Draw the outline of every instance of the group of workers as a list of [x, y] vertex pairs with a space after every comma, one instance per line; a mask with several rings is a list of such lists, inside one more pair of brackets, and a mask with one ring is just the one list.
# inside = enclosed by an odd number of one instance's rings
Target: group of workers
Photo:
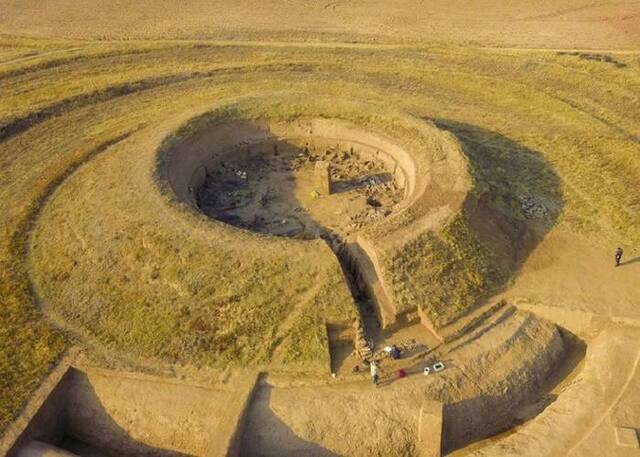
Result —
[[[369, 364], [369, 368], [373, 384], [377, 386], [380, 380], [380, 373], [379, 362], [375, 360], [371, 360], [371, 363], [365, 360], [365, 364]], [[394, 344], [395, 345], [387, 346], [382, 350], [393, 360], [400, 359], [401, 355], [401, 349]], [[401, 368], [397, 371], [400, 378], [407, 376], [406, 375], [406, 370]], [[355, 365], [351, 373], [357, 374], [361, 372], [359, 365]]]

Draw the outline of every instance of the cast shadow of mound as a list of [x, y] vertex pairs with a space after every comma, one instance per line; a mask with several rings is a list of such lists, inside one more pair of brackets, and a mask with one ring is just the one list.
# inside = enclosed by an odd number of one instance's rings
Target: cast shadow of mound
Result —
[[554, 226], [564, 207], [564, 199], [561, 187], [561, 180], [552, 166], [540, 152], [528, 148], [496, 132], [476, 126], [447, 119], [434, 119], [435, 126], [455, 135], [469, 160], [470, 171], [477, 183], [465, 203], [465, 214], [478, 239], [493, 256], [492, 260], [498, 273], [492, 292], [497, 293], [503, 290], [518, 273], [531, 253]]
[[267, 385], [261, 387], [256, 393], [250, 408], [247, 421], [243, 435], [240, 453], [242, 457], [295, 456], [324, 457], [339, 457], [339, 455], [313, 442], [307, 441], [297, 436], [293, 430], [275, 414], [271, 407], [272, 386]]
[[[206, 132], [175, 150], [174, 171], [169, 170], [176, 194], [187, 198], [192, 208], [220, 222], [266, 235], [304, 239], [324, 239], [337, 255], [357, 304], [367, 292], [349, 277], [350, 259], [343, 255], [344, 240], [340, 231], [350, 232], [346, 227], [360, 227], [372, 221], [369, 214], [386, 218], [388, 208], [378, 208], [380, 201], [368, 195], [361, 211], [356, 205], [361, 199], [343, 205], [345, 210], [364, 212], [366, 218], [350, 217], [336, 202], [361, 189], [360, 183], [374, 181], [383, 189], [390, 177], [378, 170], [365, 170], [357, 176], [336, 177], [338, 191], [328, 199], [322, 185], [315, 181], [319, 192], [308, 186], [309, 178], [298, 179], [297, 171], [312, 164], [333, 163], [348, 153], [346, 145], [334, 140], [327, 144], [312, 138], [303, 146], [279, 136], [263, 125], [250, 121], [242, 121], [225, 130], [228, 145], [211, 151], [210, 146], [223, 139], [216, 131]], [[442, 301], [458, 300], [464, 305], [447, 317], [449, 323], [467, 313], [504, 289], [518, 272], [533, 250], [555, 224], [564, 204], [559, 178], [543, 155], [493, 131], [447, 119], [436, 119], [435, 125], [457, 137], [469, 162], [475, 185], [464, 201], [463, 215], [466, 223], [460, 225], [466, 230], [468, 225], [478, 244], [464, 232], [455, 236], [463, 246], [463, 256], [452, 253], [451, 277], [457, 275], [461, 281], [469, 281], [469, 287], [459, 294], [440, 289]], [[366, 334], [374, 332], [377, 325], [364, 318]]]

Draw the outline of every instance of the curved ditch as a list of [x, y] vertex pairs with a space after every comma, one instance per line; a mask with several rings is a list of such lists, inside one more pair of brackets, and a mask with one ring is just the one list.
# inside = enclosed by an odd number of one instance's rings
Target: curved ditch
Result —
[[[70, 97], [51, 104], [36, 111], [14, 119], [0, 126], [0, 144], [13, 137], [28, 130], [33, 127], [70, 110], [77, 109], [160, 87], [196, 79], [204, 79], [223, 74], [230, 74], [244, 70], [246, 66], [227, 68], [217, 68], [204, 72], [181, 73], [147, 78], [110, 86], [94, 91]], [[292, 63], [290, 64], [268, 64], [255, 66], [251, 64], [251, 68], [262, 71], [277, 71], [281, 70], [296, 71], [308, 71], [309, 65]]]

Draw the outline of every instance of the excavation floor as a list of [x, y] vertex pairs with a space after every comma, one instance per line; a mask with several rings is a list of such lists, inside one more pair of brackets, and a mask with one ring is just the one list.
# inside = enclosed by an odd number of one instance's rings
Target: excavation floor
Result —
[[[198, 193], [198, 205], [203, 212], [211, 217], [239, 227], [267, 234], [308, 239], [318, 238], [328, 233], [346, 236], [368, 224], [389, 216], [403, 196], [403, 190], [397, 186], [389, 172], [382, 163], [363, 157], [356, 151], [334, 147], [313, 151], [281, 142], [254, 145], [229, 154], [229, 158], [207, 173], [206, 181]], [[331, 178], [330, 194], [322, 180], [323, 164], [327, 164]]]

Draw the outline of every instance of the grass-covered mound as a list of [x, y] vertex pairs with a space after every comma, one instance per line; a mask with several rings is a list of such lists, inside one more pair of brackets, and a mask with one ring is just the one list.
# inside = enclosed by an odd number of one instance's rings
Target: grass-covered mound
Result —
[[393, 296], [401, 309], [421, 308], [436, 327], [440, 327], [469, 310], [483, 299], [501, 283], [502, 276], [490, 259], [490, 255], [469, 226], [463, 214], [457, 214], [440, 232], [428, 231], [421, 234], [387, 256], [385, 264], [385, 274], [389, 281]]
[[159, 148], [148, 140], [155, 132], [146, 132], [117, 146], [83, 166], [54, 193], [40, 217], [31, 248], [34, 280], [38, 295], [52, 315], [64, 321], [86, 338], [95, 338], [104, 345], [128, 354], [182, 362], [201, 363], [214, 366], [272, 364], [326, 369], [328, 365], [326, 323], [349, 323], [355, 316], [354, 304], [336, 258], [323, 241], [297, 241], [259, 235], [210, 220], [177, 200], [162, 176], [162, 157], [171, 148], [203, 129], [237, 116], [248, 119], [272, 116], [278, 119], [290, 119], [301, 115], [302, 106], [293, 104], [285, 107], [272, 103], [241, 109], [244, 105], [234, 105], [195, 119], [164, 140]]

